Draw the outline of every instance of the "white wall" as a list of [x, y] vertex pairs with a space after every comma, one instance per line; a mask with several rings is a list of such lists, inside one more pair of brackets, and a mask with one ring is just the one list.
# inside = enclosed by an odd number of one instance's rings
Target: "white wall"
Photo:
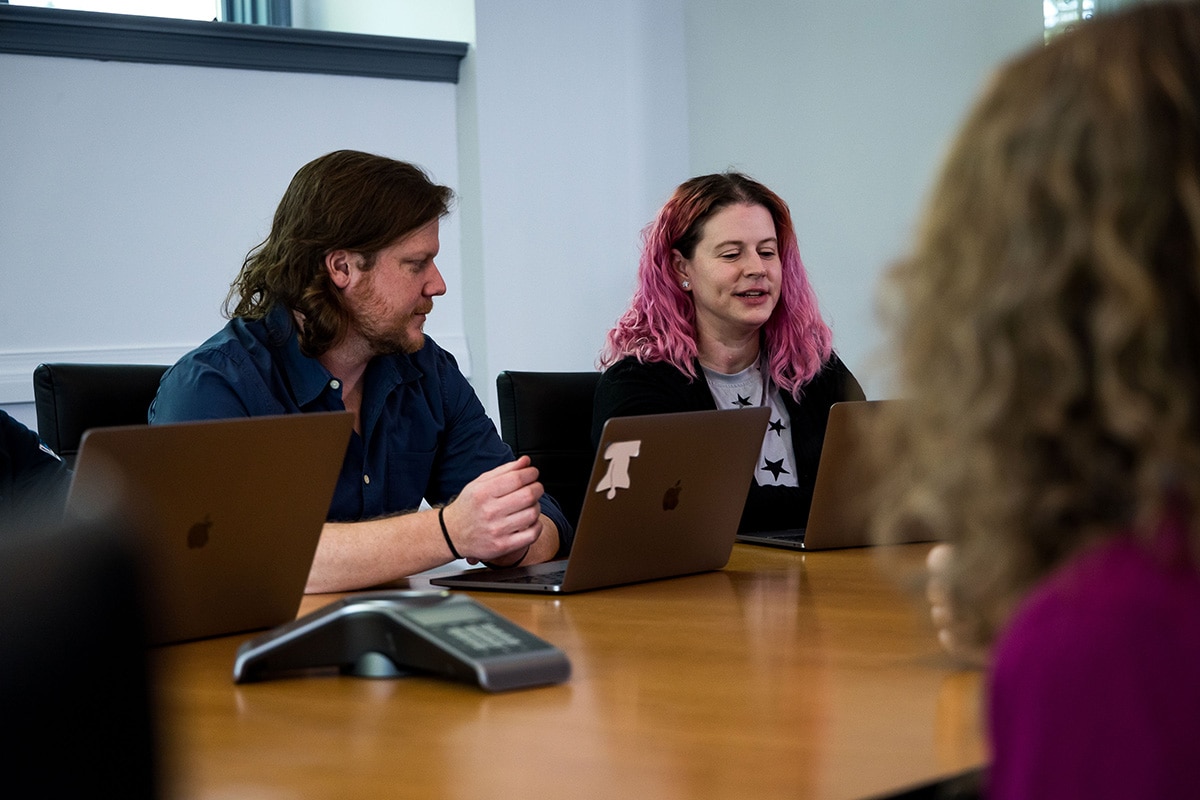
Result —
[[877, 275], [901, 254], [944, 149], [988, 73], [1001, 59], [1042, 38], [1041, 4], [1035, 0], [936, 3], [925, 0], [874, 2], [822, 0], [728, 3], [723, 0], [690, 0], [687, 6], [689, 117], [692, 171], [701, 174], [735, 166], [776, 190], [791, 206], [803, 258], [835, 336], [835, 346], [871, 397], [887, 395], [887, 382], [874, 357], [882, 341], [873, 310]]
[[502, 370], [591, 370], [606, 332], [626, 304], [632, 290], [641, 230], [667, 195], [663, 192], [687, 177], [687, 131], [682, 0], [627, 0], [546, 2], [542, 0], [476, 0], [477, 47], [468, 60], [460, 107], [460, 128], [466, 137], [461, 166], [464, 182], [463, 211], [467, 324], [473, 359], [479, 368], [475, 385], [491, 409], [495, 375]]
[[[0, 138], [6, 149], [0, 164], [0, 249], [4, 254], [4, 278], [0, 304], [0, 403], [28, 424], [33, 424], [31, 374], [37, 362], [54, 360], [170, 362], [223, 325], [220, 306], [246, 252], [266, 236], [274, 210], [290, 178], [304, 162], [336, 148], [357, 148], [421, 163], [439, 182], [457, 186], [455, 89], [452, 84], [0, 55]], [[470, 362], [462, 334], [461, 269], [456, 218], [447, 223], [441, 266], [452, 291], [431, 317], [428, 330]]]
[[942, 151], [987, 75], [1000, 60], [1042, 38], [1041, 5], [1034, 0], [938, 4], [915, 0], [872, 3], [838, 0], [756, 0], [740, 3], [711, 0], [572, 2], [476, 0], [477, 47], [468, 58], [459, 97], [467, 328], [479, 391], [489, 400], [495, 373], [503, 369], [590, 370], [606, 333], [631, 296], [641, 229], [678, 183], [690, 176], [736, 166], [775, 188], [793, 206], [802, 250], [840, 351], [872, 396], [887, 395], [886, 379], [872, 357], [882, 344], [873, 309], [878, 274], [903, 250]]
[[1040, 36], [1040, 4], [1033, 0], [933, 4], [922, 0], [748, 0], [742, 4], [714, 0], [475, 0], [476, 41], [457, 85], [0, 55], [0, 142], [0, 236], [6, 276], [0, 302], [0, 404], [10, 408], [37, 359], [81, 351], [154, 356], [190, 348], [223, 324], [218, 308], [245, 252], [265, 235], [271, 214], [292, 172], [308, 159], [338, 147], [354, 147], [419, 162], [460, 193], [460, 208], [444, 229], [441, 260], [450, 288], [430, 319], [428, 331], [460, 354], [490, 409], [496, 372], [503, 369], [591, 369], [603, 338], [631, 294], [641, 230], [676, 185], [691, 175], [736, 166], [776, 188], [793, 206], [805, 258], [843, 354], [874, 396], [886, 392], [868, 358], [879, 342], [872, 309], [876, 276], [902, 250], [942, 149], [985, 75], [998, 60]]

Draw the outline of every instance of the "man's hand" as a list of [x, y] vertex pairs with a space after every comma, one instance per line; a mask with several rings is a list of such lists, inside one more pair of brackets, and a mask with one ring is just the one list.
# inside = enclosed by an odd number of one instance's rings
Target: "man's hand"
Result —
[[540, 500], [544, 492], [536, 468], [532, 467], [528, 455], [484, 473], [466, 485], [456, 499], [442, 510], [446, 527], [456, 550], [472, 563], [480, 561], [497, 562], [509, 554], [515, 562], [517, 554], [523, 553], [537, 541], [542, 532]]

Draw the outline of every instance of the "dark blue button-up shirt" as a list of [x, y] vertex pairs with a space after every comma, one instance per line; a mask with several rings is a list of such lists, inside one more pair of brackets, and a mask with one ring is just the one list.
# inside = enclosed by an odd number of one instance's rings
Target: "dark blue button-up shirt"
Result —
[[[413, 354], [378, 356], [366, 368], [360, 415], [361, 434], [353, 432], [327, 518], [332, 521], [356, 521], [417, 509], [423, 498], [433, 505], [449, 502], [466, 484], [484, 472], [514, 459], [452, 355], [426, 336], [424, 348]], [[167, 371], [149, 413], [150, 423], [343, 410], [341, 383], [316, 360], [301, 354], [294, 324], [287, 309], [276, 307], [262, 321], [237, 318]], [[561, 556], [568, 552], [573, 531], [553, 498], [542, 496], [542, 510], [559, 528]]]

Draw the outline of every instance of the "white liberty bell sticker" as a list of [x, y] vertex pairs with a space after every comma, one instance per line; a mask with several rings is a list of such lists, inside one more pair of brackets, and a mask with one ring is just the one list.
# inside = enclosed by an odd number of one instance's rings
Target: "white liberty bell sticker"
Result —
[[629, 464], [631, 460], [639, 455], [640, 449], [640, 440], [613, 442], [605, 450], [604, 457], [608, 462], [608, 468], [606, 473], [596, 486], [595, 491], [600, 492], [607, 491], [606, 497], [611, 500], [615, 495], [618, 488], [630, 488]]

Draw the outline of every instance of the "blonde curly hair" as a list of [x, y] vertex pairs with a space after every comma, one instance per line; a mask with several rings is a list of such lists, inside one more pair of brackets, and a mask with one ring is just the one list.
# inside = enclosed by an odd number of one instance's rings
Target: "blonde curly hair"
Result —
[[[1098, 539], [1125, 534], [1149, 536], [1167, 505], [1196, 510], [1200, 496], [1200, 5], [1190, 2], [1147, 5], [1093, 20], [1005, 64], [977, 102], [949, 154], [909, 255], [889, 272], [880, 298], [895, 338], [898, 385], [907, 402], [885, 416], [876, 432], [890, 474], [881, 487], [877, 533], [886, 539], [913, 528], [957, 544], [948, 581], [962, 640], [986, 645], [1025, 590], [1061, 562]], [[1200, 553], [1199, 525], [1193, 524], [1191, 541]]]

